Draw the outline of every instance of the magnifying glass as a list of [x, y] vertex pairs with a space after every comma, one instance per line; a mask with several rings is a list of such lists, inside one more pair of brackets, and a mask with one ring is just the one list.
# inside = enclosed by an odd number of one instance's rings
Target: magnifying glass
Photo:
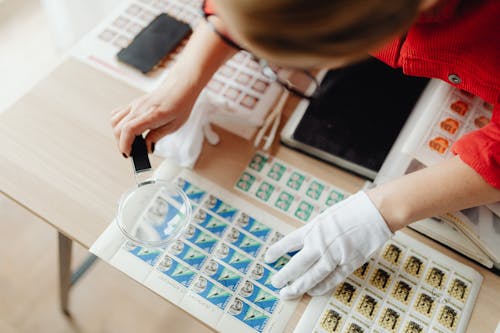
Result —
[[152, 169], [148, 157], [146, 145], [142, 136], [137, 136], [133, 144], [131, 153], [136, 181], [135, 185], [122, 195], [115, 220], [123, 235], [128, 239], [139, 246], [164, 248], [179, 237], [191, 220], [192, 214], [192, 207], [185, 193], [173, 183], [147, 176], [152, 174]]

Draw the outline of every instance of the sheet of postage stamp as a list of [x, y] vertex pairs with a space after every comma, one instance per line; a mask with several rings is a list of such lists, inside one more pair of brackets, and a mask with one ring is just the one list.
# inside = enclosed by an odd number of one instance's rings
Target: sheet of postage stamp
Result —
[[[158, 63], [147, 75], [118, 60], [116, 56], [121, 49], [127, 47], [141, 31], [153, 21], [159, 14], [164, 13], [190, 25], [194, 29], [203, 19], [201, 13], [202, 0], [122, 0], [117, 7], [79, 41], [75, 45], [70, 51], [71, 56], [104, 73], [144, 91], [151, 91], [157, 87], [168, 77], [170, 70], [179, 58], [189, 38], [184, 39], [179, 45], [162, 59]], [[247, 51], [241, 51], [227, 61], [213, 76], [204, 89], [204, 93], [217, 110], [212, 121], [233, 133], [250, 140], [256, 130], [256, 126], [262, 124], [271, 107], [282, 92], [281, 87], [262, 74], [259, 64], [253, 60], [252, 56]], [[245, 120], [245, 125], [237, 126], [233, 118]]]
[[178, 186], [183, 189], [192, 203], [193, 211], [193, 218], [181, 237], [165, 249], [146, 248], [138, 246], [124, 239], [113, 222], [90, 249], [93, 253], [215, 329], [222, 332], [282, 332], [296, 307], [297, 301], [287, 302], [280, 300], [278, 290], [270, 284], [271, 277], [288, 262], [290, 256], [286, 255], [270, 265], [263, 262], [265, 250], [293, 228], [241, 200], [232, 196], [222, 189], [189, 171], [183, 171], [175, 180]]
[[434, 116], [424, 123], [427, 126], [421, 126], [423, 131], [420, 135], [421, 139], [416, 147], [410, 150], [410, 154], [417, 158], [419, 161], [428, 166], [449, 158], [453, 156], [452, 147], [457, 140], [464, 135], [472, 131], [477, 130], [485, 126], [490, 122], [492, 117], [493, 105], [469, 93], [442, 82], [438, 89], [436, 89], [436, 95], [432, 103], [432, 113]]
[[289, 164], [262, 151], [258, 151], [252, 158], [246, 168], [236, 182], [234, 188], [253, 198], [263, 202], [274, 209], [283, 213], [301, 222], [305, 223], [311, 220], [325, 209], [330, 206], [342, 200], [349, 195], [349, 193], [309, 174], [304, 171], [294, 167]]
[[398, 232], [380, 251], [333, 290], [331, 294], [313, 298], [295, 329], [296, 333], [314, 332], [319, 333], [341, 333], [391, 332], [412, 333], [435, 332], [442, 333], [465, 332], [483, 277], [474, 270], [434, 250], [402, 233]]

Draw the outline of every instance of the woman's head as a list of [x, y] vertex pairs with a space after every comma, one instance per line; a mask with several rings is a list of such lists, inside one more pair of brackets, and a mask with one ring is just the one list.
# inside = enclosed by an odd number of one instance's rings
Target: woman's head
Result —
[[422, 3], [436, 0], [237, 0], [216, 0], [214, 4], [218, 13], [232, 37], [258, 55], [280, 64], [296, 67], [334, 67], [348, 63], [361, 58], [394, 36], [405, 31], [412, 24], [422, 8]]

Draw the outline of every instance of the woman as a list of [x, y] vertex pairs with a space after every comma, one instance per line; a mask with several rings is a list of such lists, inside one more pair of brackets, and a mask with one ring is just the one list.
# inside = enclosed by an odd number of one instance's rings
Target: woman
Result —
[[154, 150], [154, 142], [178, 128], [186, 121], [196, 98], [217, 68], [239, 49], [244, 48], [259, 57], [285, 67], [302, 68], [333, 68], [349, 64], [371, 53], [392, 67], [400, 67], [409, 75], [439, 78], [495, 104], [492, 121], [484, 127], [461, 138], [453, 148], [456, 156], [437, 165], [405, 176], [365, 192], [361, 191], [328, 209], [307, 225], [294, 231], [269, 248], [265, 260], [271, 262], [287, 252], [301, 250], [273, 278], [273, 284], [281, 289], [282, 298], [295, 298], [306, 292], [315, 295], [326, 293], [359, 266], [397, 230], [416, 220], [500, 200], [500, 44], [498, 38], [500, 34], [500, 2], [493, 0], [370, 0], [216, 0], [205, 7], [207, 21], [199, 25], [166, 82], [156, 90], [113, 112], [111, 122], [121, 151], [128, 156], [134, 136], [149, 130], [146, 140], [150, 150]]

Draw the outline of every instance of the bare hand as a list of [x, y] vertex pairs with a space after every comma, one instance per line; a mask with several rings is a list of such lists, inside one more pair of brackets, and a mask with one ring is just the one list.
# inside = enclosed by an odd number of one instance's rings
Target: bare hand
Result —
[[111, 113], [111, 123], [120, 151], [127, 156], [130, 156], [131, 150], [131, 146], [135, 136], [140, 135], [149, 130], [146, 136], [146, 144], [150, 153], [154, 150], [154, 144], [164, 136], [175, 131], [179, 128], [187, 121], [198, 94], [173, 84], [165, 84], [152, 92], [137, 98], [126, 105], [115, 109]]

